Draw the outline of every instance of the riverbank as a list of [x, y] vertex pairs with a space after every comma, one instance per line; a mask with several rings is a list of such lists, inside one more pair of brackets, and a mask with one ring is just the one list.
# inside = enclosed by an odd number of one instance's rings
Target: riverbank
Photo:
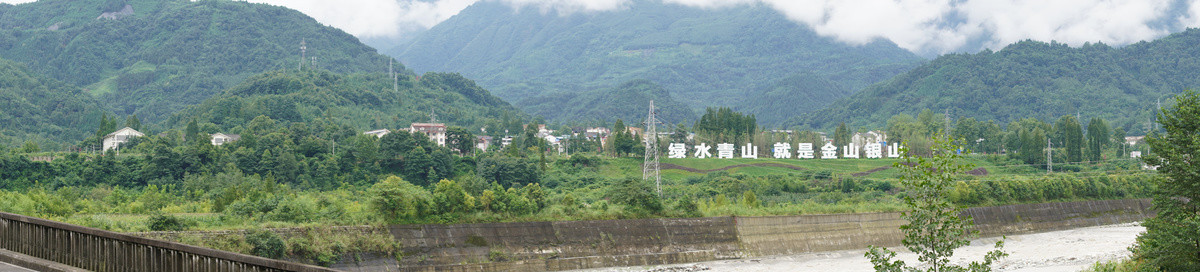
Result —
[[[995, 264], [996, 271], [1028, 272], [1077, 271], [1085, 269], [1098, 262], [1121, 259], [1130, 256], [1128, 248], [1145, 229], [1137, 223], [1118, 224], [1030, 234], [1015, 235], [1007, 237], [1004, 250], [1011, 255]], [[745, 272], [771, 271], [873, 271], [871, 264], [864, 256], [865, 249], [821, 252], [732, 260], [724, 260], [671, 265], [574, 270], [578, 272], [684, 271]], [[956, 251], [956, 264], [980, 259], [1000, 237], [990, 237], [973, 240], [971, 244]], [[916, 255], [898, 246], [890, 248], [898, 251], [898, 257], [909, 263], [916, 262]]]

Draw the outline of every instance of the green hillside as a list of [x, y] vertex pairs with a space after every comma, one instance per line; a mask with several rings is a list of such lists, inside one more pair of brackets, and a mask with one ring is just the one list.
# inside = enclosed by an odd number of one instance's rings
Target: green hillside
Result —
[[93, 97], [88, 95], [78, 88], [52, 79], [47, 79], [29, 71], [23, 65], [10, 61], [0, 59], [0, 150], [5, 146], [17, 146], [28, 140], [38, 143], [47, 148], [46, 143], [68, 140], [79, 140], [93, 133], [103, 111]]
[[828, 128], [844, 122], [856, 127], [882, 127], [891, 116], [901, 113], [913, 115], [927, 108], [939, 113], [948, 110], [953, 118], [972, 118], [1005, 122], [1031, 117], [1050, 121], [1064, 115], [1079, 115], [1084, 118], [1100, 117], [1135, 135], [1144, 133], [1158, 99], [1169, 100], [1170, 94], [1200, 87], [1200, 46], [1200, 30], [1190, 29], [1158, 40], [1116, 48], [1101, 44], [1087, 44], [1075, 49], [1064, 44], [1027, 41], [1016, 43], [996, 52], [986, 51], [975, 54], [954, 54], [941, 56], [929, 63], [841, 100], [826, 109], [788, 121], [788, 125]]
[[[470, 81], [456, 74], [427, 73], [418, 80], [408, 76], [400, 80], [394, 92], [393, 81], [385, 73], [365, 74], [341, 74], [320, 70], [304, 70], [288, 69], [259, 74], [199, 104], [185, 109], [170, 117], [167, 123], [170, 128], [181, 128], [194, 119], [205, 127], [207, 133], [222, 132], [238, 133], [248, 126], [259, 116], [266, 116], [276, 121], [312, 123], [316, 120], [327, 120], [337, 124], [349, 125], [362, 131], [384, 128], [392, 129], [407, 128], [410, 123], [428, 121], [432, 111], [441, 123], [472, 128], [505, 123], [504, 118], [520, 117], [520, 113], [507, 103], [493, 96]], [[518, 129], [520, 124], [518, 120], [512, 124]]]
[[[920, 64], [922, 59], [884, 40], [855, 47], [821, 36], [765, 6], [749, 5], [717, 9], [703, 9], [647, 0], [631, 2], [627, 8], [612, 11], [577, 13], [566, 15], [529, 8], [516, 10], [502, 3], [482, 1], [463, 10], [459, 14], [421, 34], [408, 45], [391, 51], [417, 71], [455, 71], [475, 79], [486, 88], [529, 111], [537, 112], [541, 96], [560, 96], [562, 92], [583, 92], [609, 88], [634, 79], [645, 79], [661, 85], [679, 101], [697, 110], [707, 106], [756, 107], [765, 101], [745, 95], [750, 91], [776, 84], [780, 79], [800, 73], [836, 83], [852, 91], [898, 74]], [[826, 89], [797, 86], [794, 92], [815, 104], [831, 102], [841, 94], [813, 94]], [[790, 114], [811, 109], [798, 108], [783, 112], [768, 111], [754, 112], [757, 116]], [[581, 107], [585, 105], [566, 104], [562, 107]], [[542, 114], [550, 121], [558, 116]]]
[[675, 100], [667, 90], [648, 80], [639, 79], [626, 82], [616, 87], [593, 91], [575, 92], [569, 92], [563, 91], [526, 99], [518, 102], [517, 106], [525, 109], [529, 114], [544, 116], [552, 119], [582, 122], [596, 121], [603, 122], [612, 122], [618, 119], [623, 120], [632, 124], [637, 124], [646, 118], [649, 101], [654, 100], [659, 120], [669, 124], [688, 122], [696, 118], [695, 113], [688, 106]]
[[[188, 105], [196, 104], [254, 74], [277, 69], [299, 67], [301, 59], [300, 43], [306, 43], [306, 64], [336, 72], [386, 72], [389, 60], [345, 32], [322, 24], [297, 11], [281, 7], [237, 1], [203, 0], [199, 1], [101, 0], [44, 0], [20, 5], [0, 4], [0, 57], [26, 63], [32, 71], [85, 88], [121, 115], [136, 114], [148, 122], [155, 122]], [[398, 65], [397, 70], [404, 71], [404, 66]]]

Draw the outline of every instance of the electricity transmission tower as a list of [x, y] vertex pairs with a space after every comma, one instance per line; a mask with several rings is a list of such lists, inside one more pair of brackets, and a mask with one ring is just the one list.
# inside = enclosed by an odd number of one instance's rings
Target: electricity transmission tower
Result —
[[302, 69], [303, 65], [303, 61], [305, 60], [307, 46], [306, 48], [306, 42], [303, 38], [300, 44], [300, 48], [302, 55], [300, 59], [300, 61], [298, 65], [298, 69]]
[[662, 198], [660, 169], [659, 162], [659, 152], [657, 144], [657, 137], [656, 124], [659, 123], [655, 114], [655, 108], [652, 99], [649, 105], [648, 116], [645, 121], [646, 128], [644, 136], [646, 140], [645, 148], [645, 155], [643, 167], [643, 180], [650, 179], [652, 174], [655, 180], [656, 190], [660, 198]]

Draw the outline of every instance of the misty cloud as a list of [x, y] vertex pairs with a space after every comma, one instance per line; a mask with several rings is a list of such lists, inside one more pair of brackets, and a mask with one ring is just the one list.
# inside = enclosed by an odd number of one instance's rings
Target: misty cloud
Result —
[[[1122, 45], [1156, 38], [1184, 28], [1200, 26], [1200, 0], [908, 0], [657, 0], [682, 6], [717, 9], [740, 5], [764, 5], [779, 11], [795, 22], [812, 27], [817, 33], [851, 44], [864, 44], [880, 39], [888, 40], [901, 47], [920, 54], [929, 55], [951, 52], [972, 52], [985, 48], [997, 49], [1020, 40], [1056, 41], [1076, 46], [1088, 42], [1101, 42], [1114, 45]], [[427, 29], [449, 18], [477, 1], [495, 1], [505, 3], [515, 8], [536, 7], [544, 13], [570, 14], [576, 12], [607, 11], [628, 8], [633, 0], [345, 0], [339, 1], [317, 0], [245, 0], [290, 7], [305, 13], [326, 24], [340, 28], [358, 37], [396, 37], [418, 30]], [[32, 0], [0, 0], [4, 3], [24, 3]]]

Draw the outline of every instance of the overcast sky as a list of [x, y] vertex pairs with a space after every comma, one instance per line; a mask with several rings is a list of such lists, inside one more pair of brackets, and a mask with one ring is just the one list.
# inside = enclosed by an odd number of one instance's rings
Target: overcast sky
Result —
[[[670, 3], [695, 7], [718, 9], [736, 5], [765, 5], [778, 10], [797, 23], [808, 25], [821, 34], [851, 44], [863, 44], [879, 38], [890, 40], [903, 48], [916, 52], [934, 53], [978, 50], [980, 46], [995, 49], [1020, 40], [1057, 41], [1077, 46], [1086, 42], [1102, 42], [1113, 45], [1122, 45], [1157, 38], [1186, 27], [1200, 26], [1200, 0], [845, 0], [658, 0]], [[429, 28], [449, 18], [476, 1], [498, 1], [517, 7], [534, 6], [545, 12], [564, 14], [579, 12], [596, 12], [628, 8], [631, 0], [308, 0], [247, 0], [290, 7], [305, 13], [324, 23], [344, 30], [361, 38], [395, 37], [416, 30]], [[7, 3], [29, 2], [29, 0], [0, 0]]]

